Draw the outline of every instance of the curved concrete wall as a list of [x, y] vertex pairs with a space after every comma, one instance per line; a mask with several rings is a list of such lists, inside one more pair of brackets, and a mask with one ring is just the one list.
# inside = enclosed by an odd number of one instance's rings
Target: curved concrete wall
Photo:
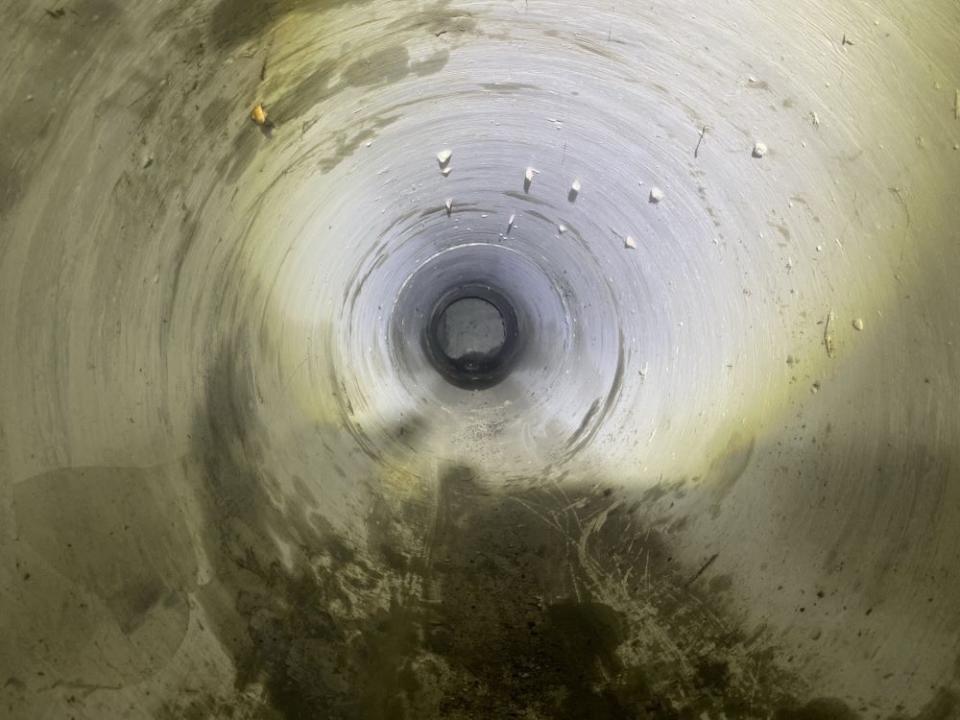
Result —
[[[664, 3], [627, 0], [222, 0], [218, 2], [69, 0], [60, 5], [5, 3], [0, 133], [0, 715], [13, 718], [908, 718], [938, 720], [960, 716], [960, 101], [960, 10], [955, 2]], [[523, 345], [506, 380], [479, 393], [449, 385], [425, 360], [421, 338], [431, 303], [452, 287], [472, 281], [496, 286], [517, 308]], [[264, 103], [268, 128], [250, 121], [254, 104]]]

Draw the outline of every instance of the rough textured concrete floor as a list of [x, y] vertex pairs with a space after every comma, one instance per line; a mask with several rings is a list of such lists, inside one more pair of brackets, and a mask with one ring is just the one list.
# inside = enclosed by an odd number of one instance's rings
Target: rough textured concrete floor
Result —
[[[726, 718], [947, 720], [960, 714], [960, 10], [953, 0], [773, 3], [606, 0], [65, 0], [0, 2], [0, 482], [0, 717], [130, 719]], [[526, 342], [508, 379], [481, 393], [455, 388], [425, 364], [418, 332], [432, 295], [463, 282], [491, 282], [515, 301]], [[260, 101], [272, 128], [249, 120]], [[445, 176], [436, 153], [452, 150]]]

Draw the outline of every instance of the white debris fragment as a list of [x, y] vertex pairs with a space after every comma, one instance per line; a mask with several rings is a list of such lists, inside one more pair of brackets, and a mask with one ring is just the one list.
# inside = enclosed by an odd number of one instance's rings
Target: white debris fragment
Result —
[[557, 227], [559, 234], [563, 234], [565, 233], [567, 229], [565, 225], [561, 223]]
[[817, 111], [811, 112], [811, 117], [812, 123], [815, 128], [820, 128], [820, 120]]
[[448, 149], [445, 149], [439, 152], [438, 152], [436, 156], [439, 164], [442, 168], [446, 167], [449, 163], [452, 157], [452, 151]]
[[452, 167], [448, 166], [441, 170], [442, 175], [445, 177], [449, 176], [452, 171]]
[[649, 197], [649, 202], [656, 204], [660, 203], [664, 198], [665, 196], [662, 190], [658, 187], [654, 187], [650, 190]]
[[637, 244], [633, 237], [628, 235], [624, 241], [625, 248], [630, 249], [636, 249]]
[[757, 158], [761, 158], [765, 156], [768, 152], [768, 148], [766, 144], [762, 142], [756, 142], [753, 149], [752, 153], [753, 157]]
[[858, 331], [862, 331], [864, 328], [864, 322], [862, 318], [856, 318], [852, 324], [854, 328]]
[[539, 170], [532, 167], [528, 167], [525, 171], [524, 177], [527, 184], [532, 183], [536, 175], [539, 174]]
[[575, 202], [582, 188], [580, 179], [576, 179], [572, 182], [570, 190], [568, 194], [568, 201]]
[[515, 214], [511, 214], [508, 221], [507, 228], [507, 234], [509, 234], [513, 227], [515, 222], [516, 216]]
[[452, 213], [452, 208], [453, 202], [452, 198], [448, 198], [445, 202], [445, 206], [448, 216]]

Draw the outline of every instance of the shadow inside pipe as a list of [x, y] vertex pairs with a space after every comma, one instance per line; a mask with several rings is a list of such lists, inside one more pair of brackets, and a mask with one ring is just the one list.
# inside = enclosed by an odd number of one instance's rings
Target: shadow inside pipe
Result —
[[[610, 478], [491, 485], [475, 468], [449, 463], [399, 494], [376, 477], [355, 478], [374, 489], [370, 504], [356, 506], [363, 533], [348, 533], [329, 519], [330, 480], [344, 471], [324, 465], [316, 476], [276, 478], [263, 452], [254, 376], [242, 346], [226, 345], [210, 369], [206, 399], [195, 415], [192, 455], [166, 468], [63, 469], [18, 484], [13, 501], [23, 542], [78, 588], [50, 598], [49, 609], [36, 597], [32, 610], [58, 635], [59, 647], [87, 647], [87, 596], [101, 598], [106, 614], [129, 642], [112, 651], [124, 668], [82, 667], [63, 691], [68, 702], [74, 687], [120, 687], [141, 682], [175, 661], [191, 618], [209, 628], [234, 663], [235, 688], [174, 692], [155, 715], [159, 718], [321, 718], [405, 720], [439, 718], [774, 718], [778, 720], [854, 720], [873, 716], [836, 698], [822, 697], [787, 667], [793, 649], [776, 645], [760, 631], [745, 628], [721, 599], [732, 582], [709, 564], [691, 568], [678, 562], [671, 546], [676, 528], [653, 520], [683, 489], [682, 481], [664, 480], [640, 497], [624, 498]], [[756, 450], [750, 442], [738, 442], [712, 470], [711, 493], [728, 494]], [[25, 655], [0, 692], [2, 707], [22, 708], [34, 686], [24, 670], [37, 652], [14, 632], [13, 643]], [[947, 720], [958, 716], [957, 680], [937, 689], [913, 720]], [[200, 509], [202, 553], [196, 552], [176, 494], [189, 486]], [[384, 431], [414, 449], [429, 419], [406, 417]], [[43, 580], [43, 568], [18, 563], [21, 589]], [[318, 442], [353, 436], [344, 429], [317, 427]]]
[[[488, 486], [472, 467], [453, 465], [441, 468], [418, 496], [393, 497], [385, 491], [364, 519], [366, 538], [350, 541], [305, 502], [275, 503], [248, 430], [252, 419], [251, 386], [234, 351], [222, 355], [194, 433], [202, 466], [207, 551], [216, 577], [199, 595], [205, 614], [236, 666], [236, 694], [170, 702], [161, 717], [247, 716], [253, 702], [259, 717], [383, 720], [498, 717], [575, 719], [757, 717], [785, 720], [847, 720], [861, 716], [841, 700], [815, 696], [779, 659], [777, 649], [740, 629], [698, 579], [702, 571], [681, 566], [674, 558], [666, 535], [638, 520], [645, 498], [628, 505], [603, 480], [559, 485]], [[917, 718], [942, 720], [958, 710], [957, 695], [943, 688]]]

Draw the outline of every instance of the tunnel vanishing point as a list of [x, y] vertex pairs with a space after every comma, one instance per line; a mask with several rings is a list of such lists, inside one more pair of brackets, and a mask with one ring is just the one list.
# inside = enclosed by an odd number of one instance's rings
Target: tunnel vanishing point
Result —
[[960, 716], [960, 5], [954, 0], [724, 0], [0, 0], [0, 675], [0, 718], [16, 720], [957, 720]]

